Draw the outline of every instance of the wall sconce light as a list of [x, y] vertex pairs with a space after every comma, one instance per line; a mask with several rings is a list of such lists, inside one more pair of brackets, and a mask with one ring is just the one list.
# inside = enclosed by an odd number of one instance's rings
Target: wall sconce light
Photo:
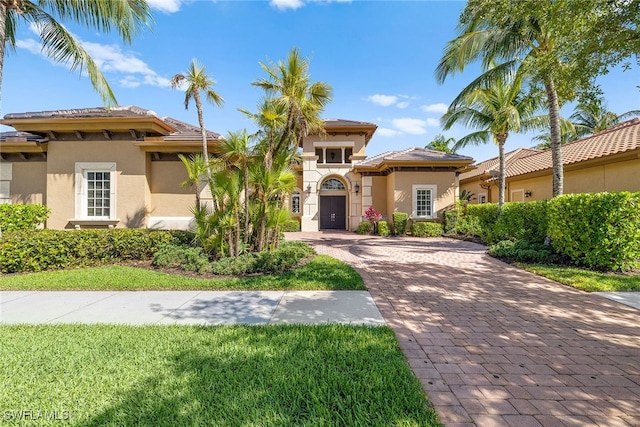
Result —
[[524, 195], [526, 198], [530, 198], [532, 195], [532, 191], [525, 191]]
[[357, 183], [354, 185], [355, 193], [357, 194], [359, 193], [360, 187], [359, 183]]
[[306, 189], [307, 193], [310, 193], [312, 189], [311, 185], [309, 184]]

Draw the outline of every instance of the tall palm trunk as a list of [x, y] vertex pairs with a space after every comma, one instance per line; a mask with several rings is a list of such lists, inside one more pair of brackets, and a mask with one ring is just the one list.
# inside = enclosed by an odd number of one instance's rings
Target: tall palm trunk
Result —
[[268, 201], [266, 197], [261, 197], [260, 219], [258, 231], [258, 238], [257, 251], [262, 251], [265, 247], [267, 217], [266, 219], [267, 211], [267, 205]]
[[202, 104], [200, 96], [199, 91], [195, 90], [193, 94], [196, 106], [199, 125], [200, 127], [202, 142], [203, 156], [205, 163], [206, 170], [208, 181], [211, 182], [211, 172], [209, 162], [208, 146], [207, 141], [206, 129], [204, 124]]
[[505, 202], [506, 173], [505, 143], [508, 136], [505, 134], [498, 137], [499, 157], [499, 196], [498, 205], [500, 209], [501, 209]]
[[244, 211], [245, 215], [244, 222], [244, 240], [243, 240], [245, 244], [249, 242], [250, 235], [249, 230], [250, 221], [249, 204], [249, 172], [247, 162], [246, 164], [246, 160], [243, 166], [244, 184]]
[[6, 25], [7, 11], [7, 7], [4, 1], [0, 0], [0, 100], [1, 98], [2, 79], [3, 69], [3, 63], [5, 51], [6, 35]]
[[558, 196], [563, 194], [563, 168], [561, 146], [561, 138], [560, 121], [558, 97], [554, 82], [552, 78], [548, 77], [544, 82], [547, 95], [547, 99], [549, 111], [550, 131], [553, 174], [553, 197]]

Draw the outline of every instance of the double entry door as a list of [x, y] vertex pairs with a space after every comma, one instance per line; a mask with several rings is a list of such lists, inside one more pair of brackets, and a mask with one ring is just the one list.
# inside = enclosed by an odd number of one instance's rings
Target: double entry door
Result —
[[346, 230], [346, 196], [320, 196], [320, 229], [335, 229]]

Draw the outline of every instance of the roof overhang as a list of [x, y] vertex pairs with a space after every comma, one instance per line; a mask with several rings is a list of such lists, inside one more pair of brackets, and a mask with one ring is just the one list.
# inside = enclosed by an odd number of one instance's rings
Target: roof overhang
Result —
[[354, 124], [339, 124], [333, 125], [329, 124], [325, 124], [325, 130], [326, 134], [334, 136], [335, 135], [343, 135], [347, 136], [352, 135], [359, 135], [365, 137], [365, 144], [369, 142], [378, 127], [377, 125], [364, 123], [356, 123]]
[[[177, 140], [165, 141], [163, 137], [148, 137], [140, 141], [133, 141], [133, 144], [138, 147], [143, 151], [148, 152], [171, 153], [193, 153], [202, 152], [202, 140]], [[219, 140], [208, 140], [208, 152], [215, 154], [219, 152]]]
[[428, 161], [412, 160], [414, 161], [404, 160], [386, 160], [374, 165], [356, 165], [353, 167], [353, 171], [358, 173], [369, 172], [374, 172], [381, 173], [393, 168], [401, 167], [414, 168], [418, 167], [425, 168], [451, 168], [459, 173], [474, 169], [470, 164], [474, 161], [470, 159], [471, 160], [450, 160], [444, 161], [438, 160]]
[[70, 133], [77, 132], [101, 132], [105, 131], [116, 132], [128, 132], [132, 130], [140, 132], [164, 135], [177, 131], [175, 129], [157, 117], [153, 116], [138, 116], [134, 117], [99, 117], [77, 118], [16, 118], [0, 120], [0, 123], [14, 128], [19, 131], [42, 134], [46, 134], [49, 132]]

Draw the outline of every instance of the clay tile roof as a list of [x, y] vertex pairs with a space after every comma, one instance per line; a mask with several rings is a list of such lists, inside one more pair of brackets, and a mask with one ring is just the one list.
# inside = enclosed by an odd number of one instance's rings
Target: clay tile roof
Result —
[[[460, 174], [460, 180], [467, 179], [487, 174], [491, 174], [492, 171], [498, 171], [499, 167], [499, 157], [495, 157], [479, 163], [475, 165], [476, 169]], [[505, 154], [506, 165], [507, 169], [521, 159], [533, 155], [538, 154], [543, 152], [543, 150], [523, 148], [519, 148], [515, 150]]]
[[18, 131], [9, 131], [7, 132], [0, 132], [0, 142], [4, 142], [8, 139], [14, 139], [12, 138], [20, 139], [24, 139], [27, 141], [39, 141], [43, 138], [39, 135], [26, 132]]
[[474, 161], [471, 157], [454, 154], [450, 154], [438, 151], [421, 148], [413, 147], [404, 150], [390, 151], [377, 155], [358, 163], [358, 166], [376, 166], [384, 162], [395, 161], [406, 161], [411, 162], [415, 161], [419, 162], [448, 161], [458, 161], [463, 160]]
[[[563, 145], [561, 149], [562, 153], [563, 165], [568, 165], [634, 150], [640, 149], [640, 118], [636, 118], [617, 125], [588, 137]], [[506, 177], [510, 177], [552, 168], [551, 150], [546, 150], [538, 154], [521, 159], [508, 168]]]
[[148, 116], [156, 116], [155, 112], [135, 106], [118, 106], [109, 108], [102, 107], [75, 109], [59, 110], [19, 113], [11, 113], [4, 116], [5, 120], [18, 119], [35, 119], [58, 118], [80, 118], [103, 117], [125, 117]]
[[377, 127], [377, 125], [373, 123], [356, 121], [343, 119], [325, 119], [324, 122], [326, 127], [339, 126], [341, 127], [346, 126], [352, 126], [357, 127], [368, 126], [372, 126]]
[[[161, 120], [176, 129], [176, 131], [164, 137], [164, 141], [181, 140], [181, 141], [188, 140], [201, 140], [201, 135], [200, 128], [182, 121], [169, 117], [165, 117]], [[210, 130], [206, 130], [207, 139], [218, 140], [224, 138], [219, 134]]]

